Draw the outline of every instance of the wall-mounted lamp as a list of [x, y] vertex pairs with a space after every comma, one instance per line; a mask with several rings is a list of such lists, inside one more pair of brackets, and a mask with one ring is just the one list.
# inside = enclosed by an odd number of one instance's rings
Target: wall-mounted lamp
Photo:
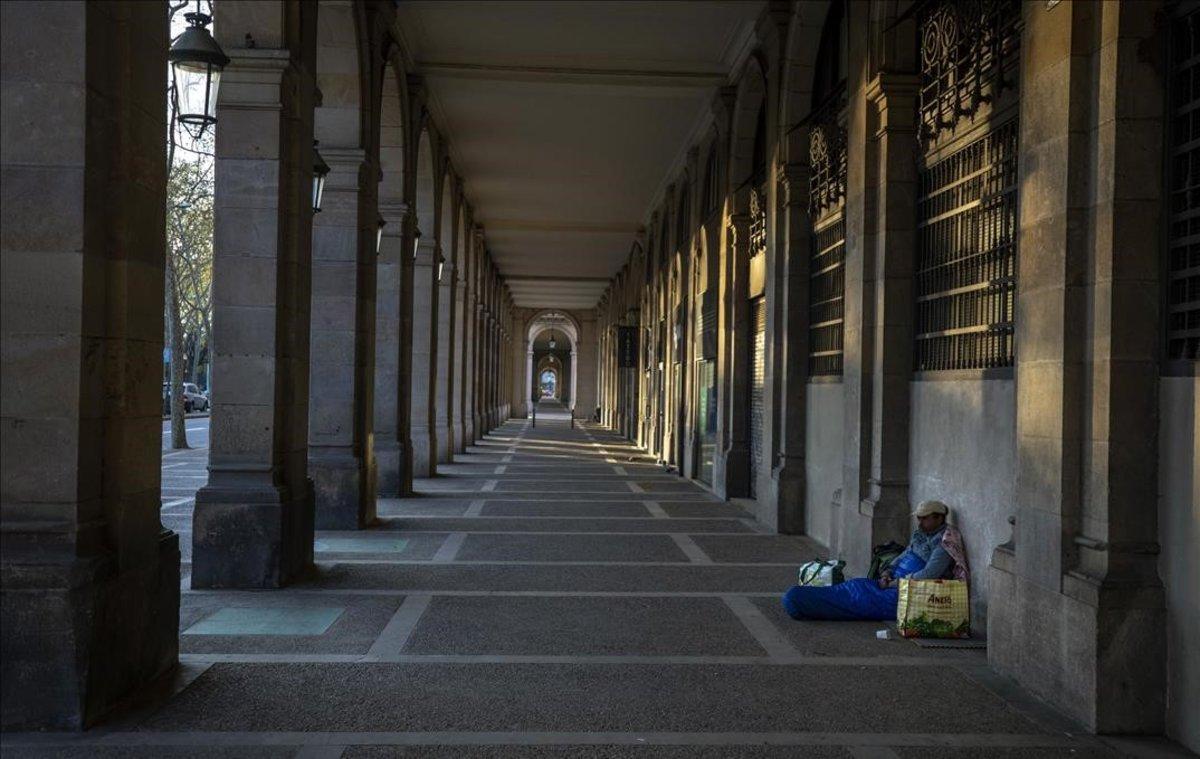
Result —
[[416, 229], [414, 232], [414, 245], [412, 255], [413, 261], [415, 262], [417, 258], [420, 242], [421, 237], [422, 235], [420, 230]]
[[379, 216], [377, 222], [376, 254], [379, 255], [381, 248], [383, 233], [386, 226], [386, 220], [381, 216]]
[[326, 178], [330, 171], [329, 165], [324, 161], [317, 148], [319, 141], [314, 139], [313, 144], [313, 176], [312, 199], [312, 207], [314, 213], [320, 213], [323, 199], [323, 192]]

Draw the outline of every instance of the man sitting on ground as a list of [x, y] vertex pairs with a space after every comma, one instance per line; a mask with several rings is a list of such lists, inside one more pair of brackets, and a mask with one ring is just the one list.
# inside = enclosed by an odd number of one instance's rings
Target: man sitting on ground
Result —
[[878, 579], [858, 578], [827, 587], [794, 586], [785, 593], [782, 600], [785, 610], [793, 619], [826, 620], [887, 620], [895, 618], [898, 599], [898, 580], [902, 578], [917, 579], [953, 579], [969, 580], [965, 550], [961, 533], [946, 523], [949, 508], [941, 501], [925, 501], [914, 512], [920, 526], [913, 532], [909, 546]]
[[[947, 519], [948, 507], [940, 501], [932, 500], [921, 503], [914, 513], [918, 521], [918, 529], [914, 530], [905, 552], [893, 562], [897, 565], [906, 554], [912, 554], [921, 560], [924, 564], [923, 568], [906, 576], [910, 579], [916, 580], [931, 579], [949, 579], [955, 576], [955, 559], [942, 543], [948, 530]], [[888, 588], [897, 585], [898, 581], [886, 568], [881, 574], [878, 583], [880, 588]], [[961, 563], [965, 564], [965, 557]]]

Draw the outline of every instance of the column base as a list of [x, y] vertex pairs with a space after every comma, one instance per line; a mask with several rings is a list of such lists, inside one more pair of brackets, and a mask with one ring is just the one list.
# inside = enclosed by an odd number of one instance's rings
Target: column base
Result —
[[749, 451], [745, 444], [736, 443], [717, 455], [714, 464], [714, 490], [719, 498], [749, 497]]
[[413, 428], [411, 432], [412, 454], [412, 477], [417, 478], [426, 478], [436, 476], [436, 466], [435, 462], [436, 448], [436, 441], [434, 435], [426, 429]]
[[112, 557], [86, 558], [67, 557], [61, 564], [39, 556], [39, 563], [26, 563], [7, 555], [0, 565], [0, 634], [4, 655], [4, 676], [0, 681], [0, 728], [6, 731], [53, 730], [80, 730], [93, 724], [126, 697], [175, 667], [178, 660], [180, 561], [178, 534], [165, 530], [159, 535], [156, 553], [150, 551], [145, 562], [120, 573]]
[[313, 455], [314, 449], [310, 447], [310, 455], [308, 466], [314, 489], [315, 529], [350, 530], [362, 529], [374, 522], [376, 515], [376, 474], [374, 460], [365, 461], [353, 455], [349, 449], [339, 449], [318, 451]]
[[454, 440], [453, 429], [449, 422], [443, 420], [437, 428], [440, 432], [435, 438], [437, 454], [437, 463], [453, 463], [453, 444]]
[[768, 496], [769, 514], [763, 514], [769, 518], [767, 525], [782, 534], [803, 534], [805, 529], [806, 490], [807, 486], [806, 465], [803, 457], [782, 457], [779, 465], [775, 467], [771, 474], [770, 489]]
[[376, 492], [378, 498], [397, 498], [411, 495], [411, 487], [406, 485], [404, 475], [405, 469], [404, 452], [403, 447], [396, 439], [376, 439], [374, 452]]
[[309, 479], [305, 493], [293, 494], [283, 487], [269, 485], [239, 488], [205, 487], [197, 493], [193, 521], [193, 545], [192, 588], [270, 588], [281, 587], [293, 581], [309, 570], [313, 563], [314, 518], [312, 483]]
[[1043, 587], [1017, 574], [1015, 556], [1010, 547], [997, 548], [989, 567], [988, 652], [989, 665], [1097, 733], [1159, 735], [1165, 728], [1166, 669], [1165, 596], [1161, 583], [1144, 579], [1127, 582], [1104, 581], [1074, 572], [1062, 576], [1062, 591]]

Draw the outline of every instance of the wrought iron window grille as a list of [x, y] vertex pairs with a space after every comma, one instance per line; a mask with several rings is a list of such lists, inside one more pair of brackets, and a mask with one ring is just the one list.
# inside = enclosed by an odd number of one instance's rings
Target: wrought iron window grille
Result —
[[750, 196], [750, 223], [749, 238], [750, 256], [753, 257], [761, 254], [765, 254], [767, 245], [767, 190], [765, 182], [755, 184], [751, 189]]
[[984, 103], [992, 103], [1006, 89], [1017, 87], [1017, 77], [1009, 71], [1018, 63], [1022, 9], [1020, 0], [928, 0], [918, 10], [918, 26], [920, 38], [921, 80], [919, 97], [920, 141], [930, 143], [946, 130], [953, 130], [962, 118], [973, 118]]
[[840, 204], [846, 193], [847, 163], [847, 139], [843, 116], [846, 106], [846, 90], [844, 83], [816, 109], [806, 122], [809, 127], [809, 150], [810, 168], [809, 191], [809, 212], [814, 220], [826, 209]]
[[813, 229], [809, 266], [808, 376], [841, 376], [843, 369], [845, 223], [844, 211], [847, 171], [847, 141], [843, 117], [846, 103], [844, 82], [808, 117], [810, 158], [809, 214]]
[[1012, 367], [1016, 276], [1018, 123], [1015, 118], [919, 172], [915, 321], [915, 371]]
[[1171, 70], [1168, 85], [1169, 129], [1167, 166], [1168, 182], [1168, 231], [1164, 267], [1165, 289], [1165, 345], [1164, 360], [1168, 362], [1193, 362], [1200, 359], [1200, 11], [1192, 3], [1172, 19], [1169, 41]]

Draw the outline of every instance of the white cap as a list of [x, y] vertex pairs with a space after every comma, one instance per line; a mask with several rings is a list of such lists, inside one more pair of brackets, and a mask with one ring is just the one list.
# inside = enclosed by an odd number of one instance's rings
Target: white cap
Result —
[[947, 515], [949, 510], [947, 505], [940, 501], [936, 500], [928, 500], [921, 503], [913, 514], [918, 517], [923, 517], [935, 514]]

